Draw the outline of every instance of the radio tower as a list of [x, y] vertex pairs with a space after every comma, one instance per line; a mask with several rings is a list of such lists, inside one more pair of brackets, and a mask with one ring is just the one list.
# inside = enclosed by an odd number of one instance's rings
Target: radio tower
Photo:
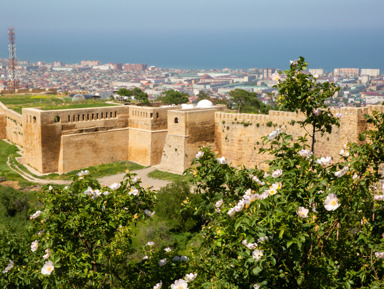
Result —
[[16, 78], [16, 71], [17, 61], [16, 54], [15, 33], [15, 29], [14, 27], [10, 27], [9, 29], [8, 27], [9, 45], [9, 64], [8, 62], [9, 77], [8, 88], [13, 90], [17, 89], [18, 83], [18, 82]]

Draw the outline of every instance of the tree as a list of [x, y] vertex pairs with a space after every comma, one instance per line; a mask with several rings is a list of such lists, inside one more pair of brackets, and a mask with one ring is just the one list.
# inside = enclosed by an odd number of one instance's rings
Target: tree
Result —
[[117, 92], [118, 95], [123, 96], [133, 97], [141, 103], [148, 104], [149, 102], [148, 98], [148, 94], [144, 92], [139, 88], [136, 87], [132, 89], [132, 90], [124, 88], [119, 89]]
[[269, 109], [266, 105], [259, 100], [257, 94], [253, 92], [249, 92], [245, 90], [241, 89], [237, 89], [230, 91], [229, 94], [230, 95], [232, 100], [236, 105], [239, 113], [244, 112], [265, 113], [267, 113]]
[[188, 100], [189, 95], [186, 93], [178, 91], [171, 89], [172, 90], [168, 90], [162, 93], [162, 95], [159, 99], [163, 104], [170, 105], [174, 104], [177, 105], [188, 102], [189, 98]]
[[210, 100], [210, 98], [209, 93], [203, 90], [200, 90], [198, 94], [196, 95], [198, 96], [197, 101], [198, 102], [205, 99]]
[[[329, 157], [316, 157], [309, 148], [313, 137], [306, 134], [294, 140], [292, 136], [285, 133], [283, 126], [271, 133], [262, 140], [265, 145], [262, 152], [272, 155], [268, 170], [239, 168], [232, 167], [224, 157], [220, 158], [207, 147], [202, 148], [193, 162], [194, 167], [191, 171], [197, 192], [204, 195], [205, 201], [197, 209], [197, 214], [204, 214], [208, 222], [202, 229], [202, 244], [195, 252], [193, 264], [198, 275], [193, 288], [341, 288], [381, 288], [384, 283], [384, 206], [384, 189], [380, 183], [383, 179], [380, 170], [384, 162], [384, 113], [374, 112], [367, 119], [368, 125], [373, 128], [362, 135], [360, 144], [352, 143], [340, 144], [340, 160], [333, 160]], [[319, 91], [317, 84], [300, 74], [305, 60], [301, 58], [291, 64], [286, 83], [279, 80], [277, 87], [281, 93], [279, 101], [280, 105], [296, 111], [303, 107], [305, 118], [301, 123], [316, 127], [315, 132], [329, 133], [337, 123], [337, 118], [325, 107], [323, 100], [333, 93], [331, 84], [327, 84]], [[321, 105], [321, 113], [315, 110]]]

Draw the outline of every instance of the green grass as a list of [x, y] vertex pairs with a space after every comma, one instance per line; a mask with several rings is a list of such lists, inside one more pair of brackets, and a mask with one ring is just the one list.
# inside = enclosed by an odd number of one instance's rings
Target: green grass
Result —
[[86, 108], [97, 107], [114, 106], [116, 105], [105, 102], [109, 100], [87, 100], [83, 102], [77, 102], [73, 103], [71, 98], [67, 97], [63, 97], [58, 95], [7, 95], [3, 96], [0, 96], [0, 101], [9, 108], [21, 114], [23, 108], [28, 108], [39, 107], [45, 110], [69, 109]]
[[18, 174], [12, 171], [7, 165], [7, 161], [9, 156], [10, 156], [14, 157], [19, 156], [17, 147], [13, 145], [11, 145], [7, 143], [2, 140], [0, 140], [0, 176], [2, 177], [6, 177], [6, 180], [11, 181], [23, 181], [24, 179]]
[[[133, 171], [145, 168], [145, 167], [138, 164], [127, 161], [121, 161], [117, 162], [84, 168], [83, 170], [88, 170], [90, 174], [93, 178], [98, 178], [102, 177], [116, 174], [123, 173], [127, 170]], [[71, 180], [74, 175], [82, 170], [75, 170], [61, 175], [54, 173], [41, 177], [45, 179], [58, 180]]]
[[169, 181], [173, 182], [182, 181], [190, 181], [190, 178], [184, 175], [172, 174], [174, 173], [165, 172], [158, 170], [154, 170], [148, 174], [148, 177], [155, 179], [157, 179]]

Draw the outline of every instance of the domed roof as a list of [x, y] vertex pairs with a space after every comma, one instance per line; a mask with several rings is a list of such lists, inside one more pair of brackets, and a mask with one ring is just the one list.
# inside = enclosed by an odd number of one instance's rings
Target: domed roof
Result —
[[210, 101], [206, 99], [199, 101], [196, 107], [199, 108], [208, 108], [213, 107], [213, 103]]
[[80, 101], [84, 101], [85, 99], [84, 95], [80, 94], [77, 94], [73, 96], [72, 99], [73, 102]]

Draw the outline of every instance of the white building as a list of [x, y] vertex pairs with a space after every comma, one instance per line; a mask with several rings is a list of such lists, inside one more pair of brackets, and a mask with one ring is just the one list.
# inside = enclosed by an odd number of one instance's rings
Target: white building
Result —
[[364, 75], [365, 75], [373, 77], [376, 77], [380, 75], [380, 69], [361, 69], [361, 73], [359, 74]]

